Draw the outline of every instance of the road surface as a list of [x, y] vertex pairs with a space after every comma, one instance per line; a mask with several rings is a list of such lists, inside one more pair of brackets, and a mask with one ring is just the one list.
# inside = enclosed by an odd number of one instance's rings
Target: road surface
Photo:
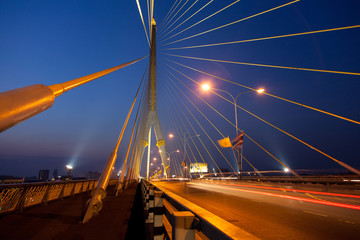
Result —
[[272, 187], [238, 184], [220, 184], [200, 182], [168, 182], [156, 182], [155, 185], [168, 190], [192, 202], [217, 215], [248, 232], [262, 239], [360, 239], [360, 196], [347, 194], [334, 194], [292, 189], [287, 189], [283, 187]]

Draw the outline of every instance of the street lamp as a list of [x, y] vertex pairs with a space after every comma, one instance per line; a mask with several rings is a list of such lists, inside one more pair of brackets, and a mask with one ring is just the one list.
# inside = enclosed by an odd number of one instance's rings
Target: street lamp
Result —
[[[184, 138], [180, 136], [179, 136], [182, 141], [183, 141], [184, 145], [184, 158], [182, 162], [182, 163], [186, 164], [184, 166], [184, 173], [186, 179], [187, 175], [186, 168], [187, 170], [186, 163], [186, 153], [187, 155], [186, 148], [186, 144], [188, 139], [195, 137], [199, 137], [200, 135], [198, 134], [187, 137], [185, 137], [185, 132], [183, 133], [184, 137]], [[180, 152], [180, 150], [176, 150], [176, 152]], [[170, 135], [172, 135], [172, 137], [175, 137], [171, 134], [170, 134], [169, 135], [170, 138]]]
[[181, 151], [177, 150], [175, 151], [173, 151], [169, 153], [167, 153], [167, 157], [168, 155], [167, 159], [169, 162], [169, 168], [170, 166], [170, 155], [173, 153], [178, 153]]
[[[205, 91], [213, 90], [223, 92], [229, 95], [233, 101], [234, 106], [236, 131], [236, 136], [238, 136], [238, 128], [237, 109], [237, 98], [241, 95], [245, 93], [252, 92], [256, 92], [260, 94], [261, 94], [266, 90], [263, 88], [255, 89], [242, 92], [238, 93], [235, 97], [231, 94], [228, 92], [224, 90], [215, 88], [211, 88], [209, 84], [207, 83], [201, 85], [201, 88]], [[238, 153], [238, 159], [239, 173], [239, 177], [241, 180], [242, 164], [242, 147], [241, 149], [241, 153], [239, 150]]]
[[65, 169], [66, 169], [68, 177], [69, 178], [70, 178], [71, 172], [73, 168], [72, 165], [66, 165]]
[[187, 177], [187, 173], [186, 158], [186, 153], [187, 155], [186, 147], [187, 143], [186, 145], [188, 139], [195, 137], [199, 137], [200, 135], [198, 134], [190, 136], [186, 138], [185, 135], [185, 131], [184, 133], [184, 140], [183, 138], [184, 144], [184, 161], [183, 159], [184, 165], [184, 174], [186, 179]]

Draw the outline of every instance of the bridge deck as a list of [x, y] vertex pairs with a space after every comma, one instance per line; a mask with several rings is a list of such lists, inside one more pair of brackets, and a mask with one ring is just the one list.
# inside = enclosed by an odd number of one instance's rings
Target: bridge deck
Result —
[[133, 184], [117, 198], [109, 190], [102, 211], [89, 222], [85, 224], [80, 224], [82, 213], [83, 215], [86, 202], [89, 198], [91, 194], [87, 193], [61, 200], [51, 202], [46, 206], [40, 206], [28, 209], [22, 213], [18, 213], [2, 216], [0, 218], [0, 239], [4, 240], [9, 239], [67, 239], [144, 239], [145, 235], [143, 228], [142, 212], [138, 213], [138, 209], [143, 209], [136, 205], [141, 204], [141, 199], [138, 199], [139, 194], [136, 194], [138, 184]]

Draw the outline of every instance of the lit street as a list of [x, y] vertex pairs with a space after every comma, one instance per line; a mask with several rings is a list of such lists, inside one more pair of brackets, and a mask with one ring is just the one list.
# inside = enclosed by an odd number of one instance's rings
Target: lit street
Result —
[[[262, 239], [359, 239], [360, 235], [360, 200], [359, 196], [349, 197], [334, 196], [303, 192], [289, 192], [284, 189], [275, 190], [256, 188], [251, 186], [241, 187], [232, 185], [218, 184], [208, 184], [197, 182], [190, 182], [186, 183], [176, 182], [157, 182], [156, 186], [166, 189], [200, 206], [252, 234]], [[306, 202], [307, 199], [313, 201], [329, 202], [329, 204], [343, 204], [344, 207], [325, 205], [313, 202]], [[284, 195], [290, 198], [283, 198]], [[358, 207], [358, 209], [350, 209]]]

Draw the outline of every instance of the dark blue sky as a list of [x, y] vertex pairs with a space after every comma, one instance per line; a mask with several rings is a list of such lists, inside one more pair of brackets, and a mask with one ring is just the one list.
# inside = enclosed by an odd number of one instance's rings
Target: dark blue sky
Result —
[[[166, 48], [225, 42], [340, 27], [360, 24], [359, 18], [360, 2], [349, 0], [329, 0], [308, 1], [304, 0], [282, 8], [198, 37], [165, 46], [158, 38], [158, 69], [159, 113], [164, 135], [173, 131], [167, 105], [171, 104], [166, 94], [168, 64], [197, 81], [211, 82], [214, 87], [228, 91], [235, 95], [245, 89], [178, 66], [165, 60], [167, 58], [253, 88], [264, 87], [267, 92], [355, 120], [360, 121], [359, 76], [310, 72], [210, 62], [165, 56], [166, 53], [197, 57], [254, 63], [355, 72], [360, 72], [360, 30], [356, 29], [279, 39], [268, 40], [213, 47], [177, 50], [164, 50]], [[147, 55], [149, 50], [135, 1], [0, 1], [0, 92], [39, 83], [49, 85], [66, 81], [92, 73]], [[148, 58], [135, 64], [68, 92], [57, 98], [52, 108], [0, 134], [0, 175], [11, 175], [26, 176], [37, 175], [39, 169], [58, 169], [62, 172], [66, 164], [73, 163], [76, 176], [87, 170], [101, 171], [115, 143], [147, 64]], [[241, 106], [339, 160], [360, 169], [360, 161], [357, 150], [360, 134], [359, 125], [341, 120], [263, 95], [247, 94], [238, 98]], [[239, 127], [279, 159], [295, 169], [332, 169], [340, 167], [329, 159], [292, 139], [239, 109]], [[176, 40], [223, 25], [286, 3], [291, 1], [241, 0], [228, 9], [173, 38]], [[281, 166], [245, 137], [244, 144], [244, 155], [260, 170], [281, 169]], [[172, 70], [168, 70], [198, 93], [230, 120], [234, 122], [233, 106], [211, 93], [202, 93], [196, 85]], [[176, 83], [214, 123], [225, 136], [234, 137], [234, 129], [181, 85]], [[215, 0], [176, 31], [182, 30], [235, 1]], [[174, 1], [156, 0], [154, 14], [159, 27]], [[190, 103], [186, 102], [213, 139], [217, 140], [221, 137], [196, 111]], [[209, 1], [199, 0], [173, 27], [187, 18]], [[229, 168], [213, 146], [208, 149], [220, 166]], [[120, 148], [117, 169], [123, 159], [130, 128]], [[211, 145], [202, 131], [192, 119], [195, 128], [205, 143]], [[233, 165], [234, 161], [231, 151], [227, 149], [223, 153]], [[147, 19], [146, 1], [140, 1], [145, 19]], [[189, 1], [180, 12], [185, 10], [195, 1]], [[168, 151], [174, 151], [169, 143]]]

